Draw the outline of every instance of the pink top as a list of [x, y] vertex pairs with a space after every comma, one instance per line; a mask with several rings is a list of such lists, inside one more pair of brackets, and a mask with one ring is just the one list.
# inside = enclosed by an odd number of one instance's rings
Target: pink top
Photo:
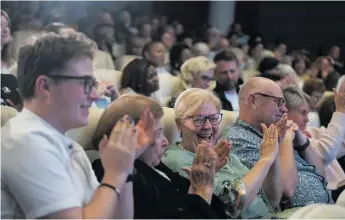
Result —
[[327, 128], [323, 127], [319, 128], [307, 128], [307, 132], [311, 135], [311, 146], [315, 149], [318, 154], [323, 160], [325, 164], [326, 177], [328, 181], [328, 189], [336, 189], [341, 186], [345, 185], [345, 174], [341, 167], [336, 159], [344, 155], [345, 155], [345, 113], [335, 112], [332, 117], [331, 121], [328, 125]]

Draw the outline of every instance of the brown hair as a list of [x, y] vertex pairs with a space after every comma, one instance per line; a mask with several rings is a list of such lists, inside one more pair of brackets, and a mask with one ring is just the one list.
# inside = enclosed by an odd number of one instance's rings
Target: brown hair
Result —
[[52, 33], [46, 34], [38, 38], [31, 46], [30, 44], [22, 47], [19, 54], [17, 75], [18, 77], [18, 86], [20, 93], [24, 100], [34, 97], [34, 89], [37, 78], [41, 75], [56, 75], [65, 69], [68, 62], [75, 58], [87, 57], [93, 60], [93, 49], [90, 42], [78, 33], [77, 32], [66, 36], [59, 35]]
[[314, 91], [318, 92], [323, 93], [326, 91], [326, 88], [322, 80], [317, 78], [311, 78], [305, 81], [303, 86], [303, 90], [307, 95], [311, 96], [311, 95]]
[[[1, 51], [1, 60], [10, 64], [13, 64], [11, 63], [15, 62], [12, 56], [11, 51], [11, 42], [7, 43], [9, 44], [4, 45]], [[10, 27], [10, 20], [8, 15], [5, 11], [1, 10], [1, 16], [4, 16], [7, 20], [9, 24], [9, 29]]]
[[163, 109], [159, 103], [153, 99], [142, 95], [133, 94], [130, 94], [122, 96], [108, 106], [108, 107], [103, 113], [100, 118], [92, 140], [92, 144], [94, 149], [98, 150], [98, 145], [104, 135], [109, 136], [113, 128], [120, 119], [126, 114], [134, 119], [135, 124], [140, 120], [140, 116], [143, 111], [147, 108], [151, 111], [153, 115], [156, 120], [161, 118], [164, 113]]

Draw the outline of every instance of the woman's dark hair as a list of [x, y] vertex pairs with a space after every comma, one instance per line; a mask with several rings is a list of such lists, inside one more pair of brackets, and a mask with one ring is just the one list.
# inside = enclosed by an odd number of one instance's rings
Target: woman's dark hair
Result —
[[182, 51], [185, 49], [191, 49], [186, 44], [180, 43], [178, 44], [176, 44], [171, 48], [170, 53], [170, 63], [172, 70], [175, 70], [180, 71], [180, 68], [182, 65], [183, 64], [181, 60]]
[[[1, 60], [5, 62], [10, 62], [14, 60], [12, 60], [11, 49], [11, 43], [9, 42], [8, 44], [4, 45], [1, 51]], [[9, 17], [7, 13], [5, 11], [1, 10], [1, 16], [4, 16], [7, 20], [9, 24], [9, 28], [11, 28], [10, 23]]]
[[180, 34], [178, 34], [176, 39], [177, 43], [183, 43], [183, 40], [187, 38], [189, 38], [193, 39], [192, 33], [191, 35], [189, 32], [184, 32]]
[[121, 80], [121, 89], [129, 87], [129, 88], [133, 89], [136, 93], [145, 95], [146, 96], [150, 96], [151, 91], [148, 91], [148, 86], [149, 88], [147, 81], [148, 72], [148, 68], [151, 66], [155, 67], [155, 65], [149, 61], [146, 60], [141, 58], [139, 58], [132, 60], [123, 70], [123, 72]]
[[322, 102], [318, 111], [321, 126], [327, 127], [331, 120], [334, 112], [335, 112], [336, 109], [333, 95], [326, 97]]

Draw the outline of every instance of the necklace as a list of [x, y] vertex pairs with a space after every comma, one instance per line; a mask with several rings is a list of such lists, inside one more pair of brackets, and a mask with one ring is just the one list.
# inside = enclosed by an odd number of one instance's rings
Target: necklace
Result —
[[187, 151], [182, 147], [180, 142], [177, 142], [177, 146], [183, 150], [183, 151]]

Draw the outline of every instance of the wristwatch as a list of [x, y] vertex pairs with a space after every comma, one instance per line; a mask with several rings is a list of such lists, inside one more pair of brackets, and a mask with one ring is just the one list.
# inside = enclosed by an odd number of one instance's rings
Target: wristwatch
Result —
[[310, 145], [310, 140], [307, 138], [306, 137], [307, 141], [305, 142], [306, 143], [300, 146], [295, 146], [294, 149], [299, 152], [302, 152], [306, 150]]

